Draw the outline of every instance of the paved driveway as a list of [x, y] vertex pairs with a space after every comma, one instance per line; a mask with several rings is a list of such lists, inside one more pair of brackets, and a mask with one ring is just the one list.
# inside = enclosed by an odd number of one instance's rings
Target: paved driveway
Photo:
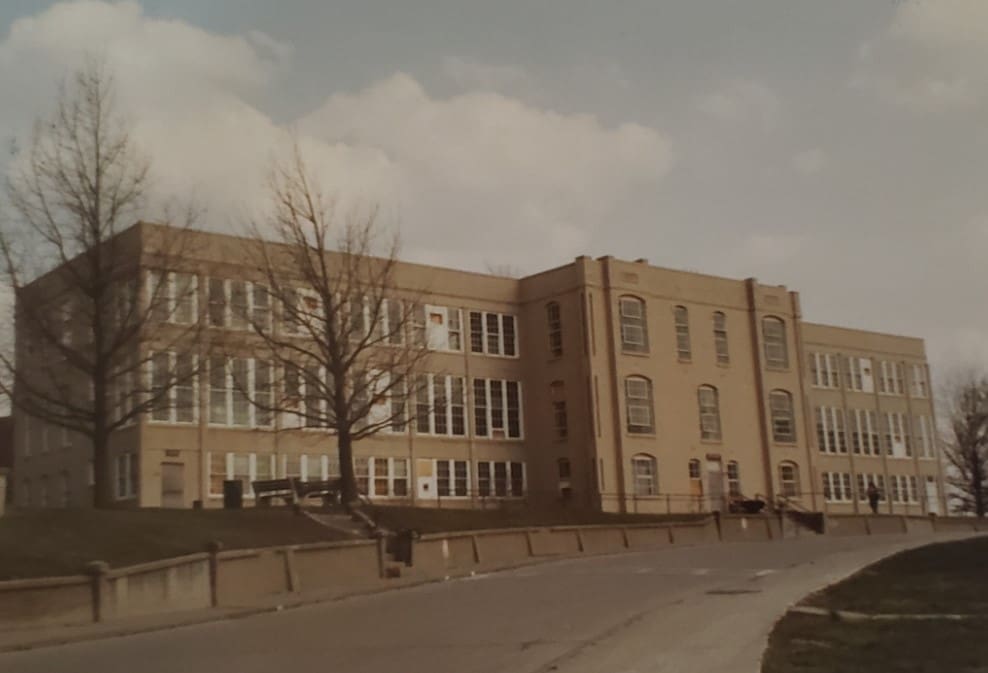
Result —
[[14, 673], [272, 673], [285, 670], [354, 673], [558, 673], [756, 672], [764, 641], [776, 618], [797, 598], [889, 553], [935, 539], [913, 535], [837, 538], [814, 537], [767, 543], [746, 543], [688, 547], [557, 562], [517, 570], [338, 601], [281, 612], [150, 633], [0, 655], [0, 671]]

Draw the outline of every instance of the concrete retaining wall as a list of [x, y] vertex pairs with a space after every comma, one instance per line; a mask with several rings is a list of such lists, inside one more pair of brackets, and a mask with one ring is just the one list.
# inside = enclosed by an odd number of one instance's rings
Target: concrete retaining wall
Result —
[[[208, 607], [249, 605], [266, 596], [289, 593], [335, 591], [389, 586], [384, 571], [390, 564], [377, 540], [301, 545], [277, 548], [204, 553], [113, 570], [95, 563], [92, 576], [81, 576], [0, 582], [0, 628], [83, 624], [94, 621]], [[610, 553], [675, 545], [782, 540], [784, 523], [771, 516], [722, 516], [718, 524], [713, 517], [695, 522], [617, 526], [576, 526], [478, 531], [425, 535], [414, 543], [413, 567], [402, 566], [402, 576], [430, 580], [471, 573], [475, 569], [491, 570], [547, 558]], [[971, 519], [892, 516], [839, 515], [826, 517], [826, 532], [831, 535], [865, 535], [988, 530], [988, 523]]]
[[209, 557], [206, 553], [191, 556], [135, 566], [111, 572], [107, 576], [107, 599], [106, 604], [107, 616], [115, 618], [151, 614], [175, 610], [189, 610], [210, 607]]
[[74, 625], [93, 621], [92, 594], [92, 580], [85, 576], [6, 581], [0, 584], [0, 628], [39, 626]]

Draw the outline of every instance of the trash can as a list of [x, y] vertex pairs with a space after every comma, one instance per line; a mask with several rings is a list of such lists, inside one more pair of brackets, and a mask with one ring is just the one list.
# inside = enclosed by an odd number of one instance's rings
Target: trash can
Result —
[[403, 563], [409, 567], [413, 565], [413, 558], [414, 540], [418, 539], [419, 535], [417, 531], [407, 529], [403, 529], [397, 532], [395, 543], [395, 560]]
[[223, 505], [225, 509], [241, 509], [243, 505], [243, 483], [239, 480], [224, 480], [223, 485]]

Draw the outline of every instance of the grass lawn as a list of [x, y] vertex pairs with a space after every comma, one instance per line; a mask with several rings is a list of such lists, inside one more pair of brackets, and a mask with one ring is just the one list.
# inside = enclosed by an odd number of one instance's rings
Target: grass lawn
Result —
[[228, 549], [303, 543], [339, 539], [334, 532], [286, 508], [249, 508], [241, 510], [95, 510], [89, 509], [9, 511], [0, 521], [0, 580], [78, 574], [88, 561], [101, 560], [116, 567], [203, 551], [211, 540], [219, 540]]
[[423, 533], [520, 527], [566, 525], [582, 525], [690, 521], [702, 519], [707, 515], [645, 515], [604, 513], [593, 510], [568, 507], [540, 508], [519, 505], [503, 508], [486, 510], [421, 508], [394, 506], [374, 506], [369, 512], [381, 526], [393, 530], [404, 528], [416, 530]]
[[829, 617], [798, 614], [788, 614], [775, 626], [764, 661], [763, 673], [976, 673], [988, 673], [988, 536], [963, 541], [932, 545], [901, 553], [872, 565], [844, 582], [808, 598], [805, 604], [853, 612], [911, 614], [949, 613], [977, 615], [974, 619], [963, 620], [843, 622]]

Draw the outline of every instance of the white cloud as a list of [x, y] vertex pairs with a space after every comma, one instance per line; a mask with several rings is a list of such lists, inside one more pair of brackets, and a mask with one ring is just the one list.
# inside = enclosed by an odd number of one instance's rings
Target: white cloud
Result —
[[725, 123], [756, 123], [766, 132], [772, 130], [777, 124], [781, 111], [781, 102], [779, 96], [769, 87], [760, 81], [749, 79], [737, 78], [722, 83], [717, 89], [700, 96], [696, 102], [697, 109], [708, 116]]
[[812, 175], [818, 173], [826, 167], [828, 162], [828, 158], [825, 152], [820, 148], [813, 148], [799, 152], [792, 157], [792, 167], [798, 172], [804, 175]]
[[[529, 105], [511, 97], [476, 89], [446, 99], [431, 97], [413, 77], [399, 73], [352, 93], [327, 92], [325, 103], [296, 123], [302, 148], [329, 192], [351, 201], [373, 202], [400, 221], [408, 255], [424, 261], [481, 267], [486, 259], [529, 269], [581, 253], [595, 228], [612, 225], [609, 215], [633, 189], [655, 185], [668, 172], [672, 159], [668, 141], [656, 130], [636, 124], [604, 125], [589, 115], [564, 115]], [[219, 226], [259, 207], [271, 157], [285, 148], [286, 131], [244, 98], [264, 92], [291, 55], [291, 48], [260, 33], [217, 35], [185, 23], [146, 16], [135, 2], [114, 4], [86, 1], [54, 6], [32, 18], [16, 21], [0, 44], [0, 90], [15, 90], [26, 81], [46, 82], [28, 91], [17, 114], [0, 122], [0, 137], [23, 131], [30, 117], [50, 107], [55, 77], [77, 62], [83, 52], [97, 44], [117, 76], [123, 107], [135, 123], [135, 138], [153, 158], [155, 176], [168, 191], [194, 189], [198, 199], [209, 207], [211, 226]]]
[[899, 3], [891, 20], [879, 34], [859, 49], [860, 67], [851, 80], [852, 86], [872, 91], [890, 102], [923, 112], [970, 107], [983, 103], [988, 95], [988, 70], [983, 66], [988, 58], [988, 3], [983, 0], [911, 0]]

